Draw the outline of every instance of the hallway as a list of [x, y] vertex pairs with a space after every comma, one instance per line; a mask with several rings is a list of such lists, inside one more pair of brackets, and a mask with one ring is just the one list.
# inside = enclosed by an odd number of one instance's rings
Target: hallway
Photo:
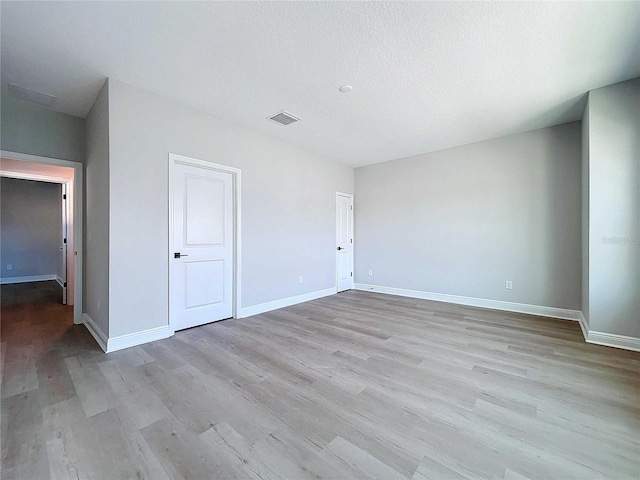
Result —
[[[104, 355], [83, 325], [73, 325], [73, 306], [61, 305], [62, 290], [56, 280], [30, 283], [8, 284], [0, 286], [1, 307], [2, 415], [2, 438], [6, 440], [9, 433], [12, 441], [2, 441], [2, 455], [3, 477], [41, 478], [50, 475], [43, 438], [39, 438], [40, 429], [35, 427], [42, 422], [41, 409], [47, 405], [41, 403], [53, 404], [75, 396], [75, 391], [64, 360], [70, 356], [94, 353], [98, 355]], [[22, 461], [30, 456], [33, 460], [29, 470], [22, 470], [15, 462]]]
[[[1, 306], [2, 372], [2, 399], [39, 387], [53, 380], [51, 372], [58, 372], [59, 362], [63, 362], [64, 358], [86, 352], [102, 353], [83, 325], [73, 325], [73, 306], [61, 305], [62, 291], [58, 283], [54, 281], [2, 285], [0, 290]], [[55, 387], [62, 392], [64, 388]], [[68, 394], [74, 393], [72, 388]]]

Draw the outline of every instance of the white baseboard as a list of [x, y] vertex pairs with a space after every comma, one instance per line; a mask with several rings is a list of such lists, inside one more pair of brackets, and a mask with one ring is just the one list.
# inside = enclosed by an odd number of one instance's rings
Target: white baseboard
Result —
[[626, 336], [589, 330], [589, 325], [581, 311], [542, 306], [515, 303], [436, 293], [356, 283], [355, 290], [367, 291], [451, 303], [469, 306], [536, 315], [577, 321], [581, 328], [585, 341], [589, 343], [635, 351], [640, 351], [640, 338]]
[[64, 283], [62, 277], [61, 277], [58, 275], [57, 274], [55, 279], [60, 286], [63, 287], [64, 287]]
[[[87, 327], [104, 351], [108, 353], [162, 339], [170, 337], [174, 334], [173, 330], [167, 325], [125, 335], [108, 338], [103, 334], [88, 315], [84, 314]], [[241, 309], [241, 314], [239, 318], [243, 318], [316, 299], [335, 294], [336, 288], [330, 288], [300, 295], [248, 307]]]
[[119, 350], [139, 345], [171, 336], [174, 332], [170, 330], [168, 325], [167, 325], [125, 335], [110, 338], [102, 331], [88, 314], [84, 312], [83, 317], [85, 326], [105, 353], [110, 353]]
[[635, 351], [640, 351], [640, 338], [602, 332], [594, 331], [589, 329], [589, 324], [581, 312], [580, 324], [585, 341], [589, 343], [611, 347]]
[[586, 342], [588, 340], [589, 328], [588, 322], [587, 321], [582, 312], [580, 312], [579, 324], [581, 328], [583, 336]]
[[286, 298], [242, 308], [241, 313], [239, 318], [244, 318], [282, 308], [313, 300], [331, 295], [336, 294], [336, 287], [320, 290]]
[[43, 281], [56, 280], [56, 274], [49, 274], [47, 275], [21, 276], [19, 277], [6, 277], [0, 279], [0, 284], [8, 284], [25, 283]]
[[577, 310], [572, 310], [553, 307], [533, 305], [461, 296], [389, 287], [355, 283], [355, 290], [368, 291], [429, 300], [463, 305], [505, 311], [571, 320], [580, 322], [581, 312]]
[[83, 320], [84, 324], [87, 329], [91, 334], [104, 352], [107, 352], [107, 342], [108, 338], [97, 325], [93, 320], [87, 313], [83, 313]]
[[607, 333], [594, 331], [589, 331], [588, 335], [585, 339], [589, 343], [612, 347], [640, 352], [640, 338]]
[[[92, 319], [86, 313], [83, 315], [85, 325], [101, 347], [106, 353], [110, 353], [119, 350], [166, 338], [172, 336], [174, 333], [168, 325], [130, 334], [109, 338], [100, 330]], [[274, 310], [286, 307], [328, 296], [336, 293], [336, 288], [334, 287], [260, 304], [248, 307], [242, 308], [238, 318], [244, 318]]]
[[170, 328], [168, 324], [163, 326], [142, 331], [110, 338], [108, 339], [106, 352], [108, 353], [162, 339], [172, 336], [174, 333]]
[[[640, 351], [640, 338], [626, 336], [593, 331], [589, 331], [586, 320], [580, 311], [548, 307], [467, 297], [363, 284], [355, 284], [355, 290], [368, 291], [470, 306], [550, 317], [578, 321], [583, 333], [586, 342], [601, 345], [635, 351]], [[108, 338], [95, 323], [88, 314], [84, 313], [83, 318], [85, 326], [95, 339], [104, 352], [108, 353], [157, 340], [167, 338], [175, 333], [167, 325], [116, 337]], [[330, 288], [247, 307], [241, 309], [241, 315], [237, 318], [243, 318], [332, 295], [336, 293], [336, 288]]]

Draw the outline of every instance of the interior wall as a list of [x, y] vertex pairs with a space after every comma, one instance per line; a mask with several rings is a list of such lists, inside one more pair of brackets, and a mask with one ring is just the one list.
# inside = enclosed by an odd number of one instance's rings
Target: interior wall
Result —
[[[58, 274], [62, 256], [60, 251], [61, 241], [61, 184], [0, 177], [0, 248], [1, 252], [0, 271], [0, 278], [27, 277]], [[12, 268], [8, 269], [9, 264]]]
[[[105, 335], [109, 335], [109, 282], [110, 274], [109, 261], [110, 196], [109, 167], [109, 85], [106, 81], [86, 119], [87, 140], [86, 163], [84, 238], [85, 243], [84, 258], [84, 310]], [[135, 196], [135, 192], [131, 192], [132, 203]], [[140, 289], [139, 284], [133, 291]]]
[[0, 105], [1, 124], [0, 128], [1, 150], [81, 162], [84, 163], [86, 147], [85, 134], [85, 119], [61, 113], [6, 95], [2, 95]]
[[589, 328], [594, 331], [640, 338], [640, 112], [640, 78], [594, 90], [589, 93], [588, 121], [589, 125], [589, 277]]
[[[242, 169], [242, 306], [245, 307], [315, 291], [335, 287], [335, 191], [353, 193], [353, 169], [298, 148], [233, 125], [201, 112], [111, 79], [109, 83], [110, 127], [110, 228], [111, 280], [110, 301], [111, 337], [168, 325], [168, 153], [175, 153]], [[303, 284], [298, 283], [298, 275], [303, 276]]]
[[[579, 310], [581, 305], [581, 124], [576, 122], [355, 169], [355, 192], [356, 282], [360, 283], [437, 293]], [[512, 291], [505, 288], [506, 280], [514, 282]]]

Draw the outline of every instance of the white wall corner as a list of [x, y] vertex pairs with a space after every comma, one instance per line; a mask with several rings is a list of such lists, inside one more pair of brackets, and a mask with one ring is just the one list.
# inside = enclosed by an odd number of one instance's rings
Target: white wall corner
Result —
[[331, 288], [320, 290], [286, 298], [242, 308], [238, 318], [244, 318], [263, 313], [313, 300], [324, 297], [336, 294], [337, 292], [336, 287], [331, 287]]
[[88, 331], [89, 331], [103, 351], [107, 353], [107, 337], [87, 313], [83, 313], [83, 322]]
[[640, 352], [640, 338], [620, 335], [594, 331], [588, 331], [588, 335], [585, 340], [589, 343], [622, 349]]
[[163, 326], [142, 331], [110, 338], [109, 337], [106, 343], [107, 348], [105, 349], [106, 353], [110, 353], [116, 351], [163, 339], [171, 336], [175, 333], [170, 328], [168, 324]]

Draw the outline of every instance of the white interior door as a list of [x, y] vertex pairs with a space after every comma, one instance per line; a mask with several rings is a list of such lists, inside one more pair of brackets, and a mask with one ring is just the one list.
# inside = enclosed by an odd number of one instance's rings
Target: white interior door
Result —
[[337, 247], [336, 252], [337, 288], [338, 292], [344, 291], [353, 288], [353, 196], [338, 193], [336, 197], [336, 243]]
[[68, 270], [67, 266], [68, 246], [68, 223], [67, 192], [67, 184], [63, 183], [61, 185], [61, 224], [62, 228], [61, 235], [61, 245], [60, 249], [61, 253], [59, 261], [60, 262], [59, 271], [61, 274], [61, 278], [63, 285], [63, 304], [67, 306], [68, 300], [68, 290], [67, 285]]
[[232, 317], [233, 313], [234, 257], [234, 212], [233, 177], [231, 173], [175, 163], [171, 167], [170, 186], [172, 206], [172, 248], [170, 263], [170, 323], [174, 331]]

